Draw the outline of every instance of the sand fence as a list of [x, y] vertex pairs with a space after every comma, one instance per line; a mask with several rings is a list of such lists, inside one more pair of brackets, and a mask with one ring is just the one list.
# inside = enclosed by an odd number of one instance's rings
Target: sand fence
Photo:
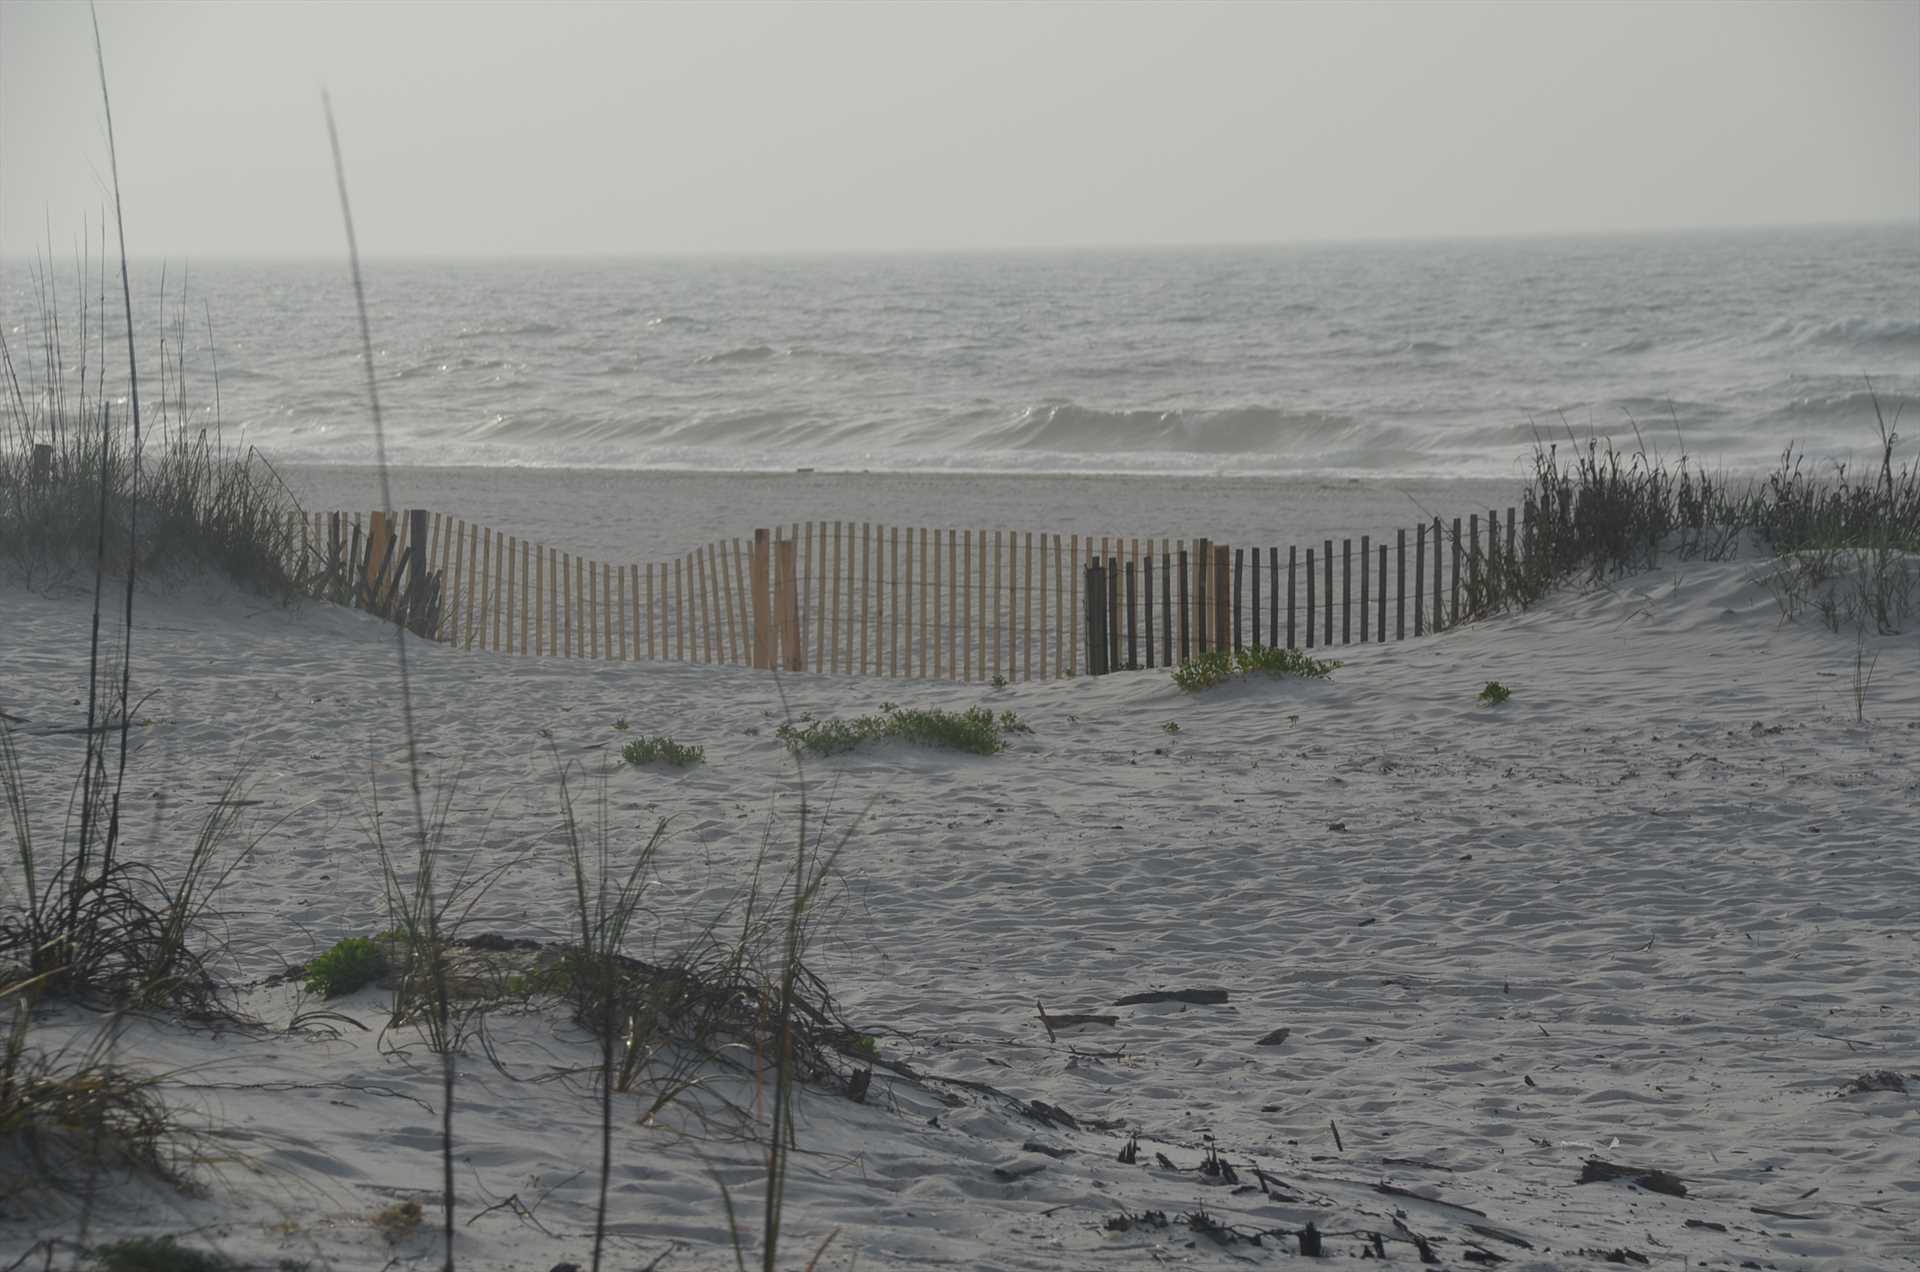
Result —
[[1209, 541], [998, 530], [884, 526], [843, 521], [797, 522], [711, 543], [665, 561], [613, 563], [589, 559], [436, 511], [311, 514], [292, 535], [321, 596], [379, 614], [431, 640], [502, 654], [627, 662], [664, 660], [898, 678], [1025, 682], [1183, 663], [1210, 651], [1262, 645], [1307, 648], [1404, 640], [1453, 627], [1525, 595], [1542, 528], [1529, 508], [1418, 524], [1386, 535], [1323, 540], [1319, 546], [1250, 548]]

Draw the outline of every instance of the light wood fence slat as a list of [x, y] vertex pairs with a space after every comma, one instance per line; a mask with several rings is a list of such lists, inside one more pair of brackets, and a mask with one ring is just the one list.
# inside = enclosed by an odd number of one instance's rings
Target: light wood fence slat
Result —
[[973, 569], [972, 561], [973, 529], [962, 530], [962, 571], [963, 577], [960, 595], [961, 613], [961, 680], [968, 683], [973, 679], [972, 666], [972, 647]]
[[750, 611], [750, 599], [747, 589], [747, 564], [743, 557], [742, 540], [737, 537], [733, 541], [734, 576], [737, 594], [734, 610], [738, 612], [741, 622], [740, 656], [738, 660], [741, 665], [750, 665], [752, 634]]
[[[719, 611], [724, 617], [725, 649], [723, 656], [726, 662], [736, 664], [741, 663], [744, 644], [744, 631], [737, 636], [735, 628], [736, 608], [734, 603], [735, 585], [729, 565], [725, 539], [714, 548], [716, 569], [720, 588]], [[746, 599], [744, 585], [739, 588], [742, 600]], [[738, 565], [737, 554], [733, 566]]]

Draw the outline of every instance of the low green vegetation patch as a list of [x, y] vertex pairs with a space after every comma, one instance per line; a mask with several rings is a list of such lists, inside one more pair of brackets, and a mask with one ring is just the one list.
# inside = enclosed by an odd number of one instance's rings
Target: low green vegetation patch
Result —
[[895, 738], [919, 745], [993, 756], [1006, 748], [1008, 735], [1033, 732], [1029, 726], [1010, 710], [996, 714], [984, 707], [972, 707], [960, 713], [937, 708], [909, 709], [886, 704], [879, 713], [850, 719], [809, 719], [781, 724], [775, 733], [792, 751], [827, 756], [846, 753], [876, 739]]
[[1490, 706], [1501, 704], [1509, 700], [1512, 695], [1512, 690], [1498, 681], [1489, 681], [1477, 696], [1477, 700], [1482, 704]]
[[664, 735], [637, 738], [627, 743], [620, 753], [627, 764], [644, 765], [659, 761], [663, 761], [674, 767], [685, 767], [704, 762], [704, 748], [696, 745], [683, 745]]
[[158, 1237], [138, 1237], [99, 1246], [92, 1251], [94, 1266], [101, 1272], [232, 1272], [239, 1267], [228, 1258], [215, 1252], [179, 1245], [173, 1235]]
[[1336, 660], [1315, 658], [1298, 650], [1258, 646], [1252, 646], [1235, 651], [1214, 650], [1202, 653], [1172, 672], [1175, 684], [1186, 692], [1196, 693], [1258, 673], [1273, 677], [1293, 677], [1309, 679], [1326, 679], [1343, 664]]
[[304, 986], [308, 992], [331, 998], [354, 992], [380, 978], [387, 971], [388, 961], [384, 950], [376, 941], [363, 937], [350, 937], [340, 941], [308, 964]]

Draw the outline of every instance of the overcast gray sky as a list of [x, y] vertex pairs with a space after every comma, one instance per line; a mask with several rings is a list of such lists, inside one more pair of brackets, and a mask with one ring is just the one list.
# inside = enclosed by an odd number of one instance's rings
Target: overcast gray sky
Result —
[[[1472, 235], [1920, 218], [1920, 0], [1809, 4], [1104, 4], [195, 4], [106, 1], [98, 7], [116, 114], [130, 251], [147, 256], [332, 256], [342, 244], [318, 97], [323, 82], [335, 97], [363, 249], [374, 255], [698, 252], [1208, 243]], [[0, 0], [0, 253], [32, 251], [50, 219], [60, 253], [106, 198], [106, 151], [86, 6], [69, 0]]]

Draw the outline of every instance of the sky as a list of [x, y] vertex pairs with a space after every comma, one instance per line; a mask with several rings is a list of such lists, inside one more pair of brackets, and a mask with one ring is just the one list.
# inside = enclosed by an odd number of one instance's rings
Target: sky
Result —
[[[337, 111], [362, 251], [379, 257], [951, 250], [1493, 236], [1920, 219], [1920, 0], [1752, 4], [705, 4], [103, 3], [97, 9], [114, 110], [130, 254], [204, 258], [337, 256], [343, 241], [320, 101], [325, 85]], [[0, 0], [0, 254], [69, 249], [110, 198], [106, 138], [87, 6], [69, 0]]]

